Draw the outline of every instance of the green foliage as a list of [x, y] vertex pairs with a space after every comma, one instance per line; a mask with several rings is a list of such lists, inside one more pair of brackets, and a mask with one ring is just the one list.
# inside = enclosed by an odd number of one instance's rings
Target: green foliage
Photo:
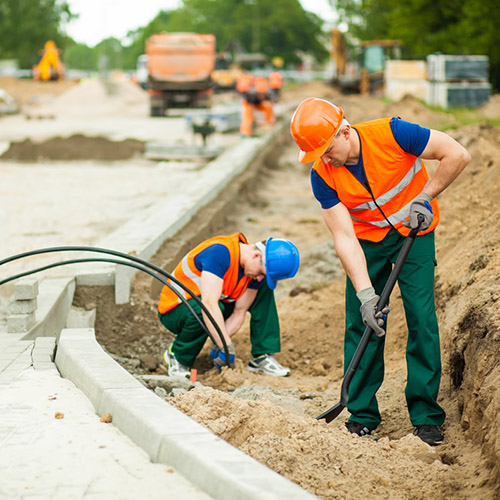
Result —
[[66, 2], [59, 0], [0, 0], [0, 50], [2, 58], [8, 58], [17, 59], [21, 67], [28, 68], [39, 62], [39, 53], [47, 40], [53, 40], [59, 48], [63, 48], [69, 43], [69, 39], [60, 31], [60, 26], [73, 17]]
[[97, 51], [84, 44], [76, 43], [72, 43], [65, 51], [63, 55], [63, 61], [66, 66], [75, 69], [88, 70], [95, 71], [97, 68]]
[[147, 25], [134, 31], [128, 33], [128, 37], [131, 41], [129, 44], [123, 47], [123, 56], [122, 60], [124, 69], [135, 69], [138, 57], [145, 52], [145, 45], [146, 41], [152, 34], [159, 33], [163, 31], [168, 31], [168, 25], [171, 13], [166, 11], [160, 11], [158, 15]]
[[218, 51], [225, 51], [230, 47], [240, 46], [247, 52], [261, 52], [272, 58], [278, 56], [283, 58], [288, 63], [294, 64], [300, 62], [300, 52], [309, 54], [321, 61], [329, 55], [321, 39], [321, 33], [323, 22], [319, 17], [304, 10], [298, 0], [274, 0], [270, 2], [262, 0], [184, 0], [183, 7], [171, 13], [171, 17], [168, 23], [168, 31], [192, 31], [202, 33], [213, 33], [216, 37]]
[[490, 64], [490, 80], [496, 90], [500, 91], [500, 29], [500, 10], [497, 0], [407, 0], [403, 3], [399, 0], [330, 0], [332, 4], [337, 7], [342, 20], [349, 25], [349, 31], [361, 40], [369, 40], [377, 38], [389, 38], [401, 40], [405, 47], [405, 55], [414, 58], [422, 58], [436, 52], [451, 54], [476, 55], [488, 55]]
[[119, 40], [111, 37], [103, 40], [94, 48], [97, 55], [97, 67], [99, 71], [105, 71], [123, 68], [122, 55], [122, 46]]
[[172, 11], [162, 11], [146, 26], [129, 33], [123, 47], [117, 39], [104, 40], [94, 48], [75, 42], [62, 33], [61, 27], [73, 17], [65, 0], [0, 0], [0, 49], [2, 58], [17, 58], [22, 67], [28, 68], [39, 62], [39, 53], [48, 39], [53, 40], [62, 51], [62, 60], [69, 68], [91, 70], [121, 68], [134, 70], [138, 56], [145, 52], [145, 42], [152, 34], [164, 31], [183, 31], [203, 33], [213, 33], [216, 37], [218, 51], [239, 48], [247, 52], [262, 52], [270, 58], [282, 57], [287, 64], [298, 64], [306, 53], [319, 61], [326, 60], [328, 53], [322, 31], [323, 22], [321, 18], [304, 10], [298, 0], [275, 0], [271, 2], [264, 0], [185, 0], [180, 8]]

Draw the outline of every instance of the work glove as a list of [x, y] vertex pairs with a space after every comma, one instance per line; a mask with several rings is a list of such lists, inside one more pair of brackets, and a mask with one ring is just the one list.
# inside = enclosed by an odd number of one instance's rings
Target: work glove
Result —
[[386, 333], [382, 327], [385, 323], [386, 317], [389, 312], [387, 305], [381, 311], [376, 312], [377, 305], [380, 298], [375, 292], [373, 287], [369, 287], [358, 292], [357, 296], [361, 303], [360, 310], [364, 324], [372, 329], [375, 335], [382, 338]]
[[433, 220], [433, 212], [432, 207], [430, 203], [433, 197], [423, 192], [410, 204], [410, 210], [409, 219], [404, 221], [403, 225], [412, 229], [418, 227], [418, 214], [422, 215], [424, 219], [420, 227], [421, 231], [427, 229], [431, 224]]
[[[219, 348], [216, 344], [212, 343], [212, 346], [209, 355], [211, 357], [214, 359], [214, 364], [219, 371], [222, 371], [222, 366], [227, 366], [228, 364], [226, 360], [226, 356], [224, 350], [224, 349]], [[229, 357], [230, 357], [229, 362], [230, 367], [234, 368], [235, 358], [235, 348], [234, 344], [228, 345]]]

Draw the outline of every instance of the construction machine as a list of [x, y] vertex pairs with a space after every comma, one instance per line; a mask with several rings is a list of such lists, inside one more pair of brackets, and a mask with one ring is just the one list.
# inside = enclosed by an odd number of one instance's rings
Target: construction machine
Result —
[[345, 37], [337, 28], [331, 30], [331, 58], [334, 69], [333, 84], [346, 93], [354, 93], [371, 94], [379, 93], [383, 90], [384, 82], [384, 72], [386, 60], [391, 59], [401, 59], [401, 42], [397, 40], [378, 40], [364, 41], [360, 43], [352, 43], [350, 48], [346, 42]]
[[145, 54], [147, 58], [148, 77], [146, 86], [150, 96], [150, 116], [163, 116], [168, 108], [201, 108], [210, 106], [210, 98], [213, 91], [213, 81], [211, 77], [215, 64], [215, 36], [211, 34], [206, 34], [175, 32], [170, 33], [162, 32], [151, 36], [146, 42]]
[[236, 87], [236, 83], [238, 79], [245, 71], [238, 65], [233, 63], [231, 54], [227, 53], [218, 53], [216, 59], [214, 71], [212, 73], [212, 79], [214, 82], [214, 88], [221, 91], [228, 90], [234, 90]]
[[60, 80], [64, 78], [64, 67], [59, 57], [59, 52], [54, 41], [50, 40], [45, 43], [44, 48], [40, 53], [41, 57], [40, 61], [38, 65], [33, 66], [33, 78], [36, 80], [47, 81]]
[[401, 60], [401, 49], [402, 43], [398, 40], [374, 40], [370, 41], [365, 41], [361, 43], [362, 51], [362, 57], [360, 77], [360, 94], [373, 94], [382, 92], [384, 85], [384, 73], [386, 60], [391, 59]]

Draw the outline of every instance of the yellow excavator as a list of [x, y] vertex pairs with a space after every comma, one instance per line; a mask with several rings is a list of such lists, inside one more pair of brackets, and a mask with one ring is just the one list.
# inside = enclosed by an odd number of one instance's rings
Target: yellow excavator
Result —
[[355, 45], [352, 49], [353, 56], [350, 57], [348, 48], [343, 35], [337, 28], [331, 30], [331, 57], [334, 67], [334, 75], [332, 83], [346, 93], [378, 94], [382, 91], [384, 84], [384, 72], [386, 60], [391, 59], [401, 59], [402, 42], [398, 40], [377, 40], [364, 41]]
[[59, 48], [58, 50], [54, 41], [50, 40], [45, 43], [44, 48], [41, 52], [41, 58], [38, 65], [33, 66], [33, 77], [35, 80], [48, 81], [60, 80], [64, 79], [64, 67], [59, 57]]

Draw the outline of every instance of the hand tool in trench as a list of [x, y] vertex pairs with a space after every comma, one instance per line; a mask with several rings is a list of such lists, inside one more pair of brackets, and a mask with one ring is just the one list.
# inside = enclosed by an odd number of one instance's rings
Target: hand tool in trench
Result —
[[[364, 332], [348, 367], [345, 374], [341, 389], [341, 394], [340, 401], [335, 405], [320, 415], [315, 418], [318, 420], [324, 419], [328, 424], [337, 417], [347, 405], [349, 396], [348, 391], [350, 383], [369, 342], [373, 331], [372, 327], [367, 327]], [[376, 312], [380, 312], [388, 303], [390, 295], [394, 287], [398, 277], [424, 219], [420, 214], [418, 217], [418, 226], [411, 230], [402, 247], [395, 264], [384, 287], [377, 305]]]

